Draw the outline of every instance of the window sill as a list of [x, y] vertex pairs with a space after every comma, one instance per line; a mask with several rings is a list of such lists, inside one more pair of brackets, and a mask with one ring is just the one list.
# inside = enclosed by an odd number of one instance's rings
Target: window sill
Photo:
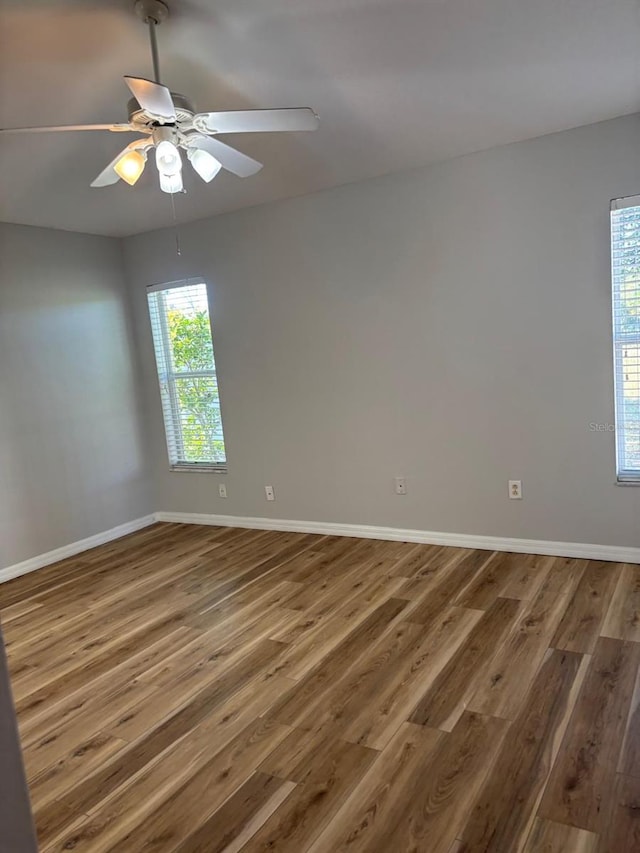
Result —
[[186, 473], [215, 473], [226, 474], [228, 470], [226, 465], [173, 465], [169, 467], [171, 472]]

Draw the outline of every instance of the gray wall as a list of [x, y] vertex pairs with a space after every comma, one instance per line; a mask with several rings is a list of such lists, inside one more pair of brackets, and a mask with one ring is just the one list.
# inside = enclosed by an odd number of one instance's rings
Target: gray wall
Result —
[[[609, 424], [613, 417], [608, 215], [610, 198], [640, 193], [640, 116], [632, 116], [479, 153], [415, 172], [399, 174], [194, 223], [181, 229], [182, 257], [175, 256], [175, 236], [169, 229], [126, 239], [125, 258], [142, 346], [158, 509], [398, 526], [440, 531], [626, 545], [640, 545], [640, 488], [615, 486], [613, 434], [591, 431], [590, 423]], [[209, 283], [229, 462], [227, 501], [216, 495], [221, 474], [169, 473], [145, 299], [145, 285], [203, 274]], [[507, 499], [507, 479], [523, 480], [524, 501]], [[393, 493], [393, 476], [408, 479], [408, 494], [400, 498]], [[275, 486], [276, 502], [265, 502], [263, 485]]]
[[123, 273], [121, 248], [117, 240], [52, 230], [0, 224], [0, 569], [144, 515], [153, 510], [137, 386], [138, 358], [135, 350]]

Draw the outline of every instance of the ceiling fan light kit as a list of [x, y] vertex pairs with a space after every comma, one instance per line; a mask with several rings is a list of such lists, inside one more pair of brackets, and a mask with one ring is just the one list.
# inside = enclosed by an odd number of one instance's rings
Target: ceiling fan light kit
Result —
[[204, 182], [209, 184], [222, 168], [242, 178], [255, 174], [262, 168], [262, 164], [216, 138], [219, 134], [256, 132], [313, 131], [319, 126], [318, 116], [310, 108], [294, 108], [196, 113], [192, 103], [183, 95], [171, 91], [160, 82], [159, 59], [156, 29], [169, 15], [168, 6], [160, 0], [135, 0], [135, 12], [148, 27], [153, 68], [154, 80], [125, 76], [124, 80], [133, 96], [128, 103], [129, 121], [125, 123], [15, 128], [0, 128], [0, 134], [87, 131], [131, 132], [143, 135], [123, 149], [92, 182], [91, 187], [103, 187], [123, 181], [133, 187], [144, 171], [150, 147], [155, 149], [155, 159], [161, 191], [172, 194], [183, 190], [181, 150], [185, 151], [191, 166]]

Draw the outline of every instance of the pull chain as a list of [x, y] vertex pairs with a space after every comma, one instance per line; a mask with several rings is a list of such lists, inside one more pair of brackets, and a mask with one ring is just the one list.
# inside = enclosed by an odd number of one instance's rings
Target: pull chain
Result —
[[181, 251], [180, 238], [179, 227], [177, 221], [175, 209], [174, 196], [173, 192], [170, 195], [174, 228], [175, 233], [176, 251], [178, 257], [181, 257]]

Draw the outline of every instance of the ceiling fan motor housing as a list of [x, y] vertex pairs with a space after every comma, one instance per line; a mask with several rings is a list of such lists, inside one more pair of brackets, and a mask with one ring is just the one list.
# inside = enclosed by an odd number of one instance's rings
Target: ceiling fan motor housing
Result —
[[[148, 129], [162, 124], [154, 116], [142, 109], [134, 97], [128, 100], [127, 108], [129, 119], [131, 123]], [[177, 125], [191, 122], [196, 110], [193, 105], [186, 96], [171, 91], [171, 97], [175, 107]]]

